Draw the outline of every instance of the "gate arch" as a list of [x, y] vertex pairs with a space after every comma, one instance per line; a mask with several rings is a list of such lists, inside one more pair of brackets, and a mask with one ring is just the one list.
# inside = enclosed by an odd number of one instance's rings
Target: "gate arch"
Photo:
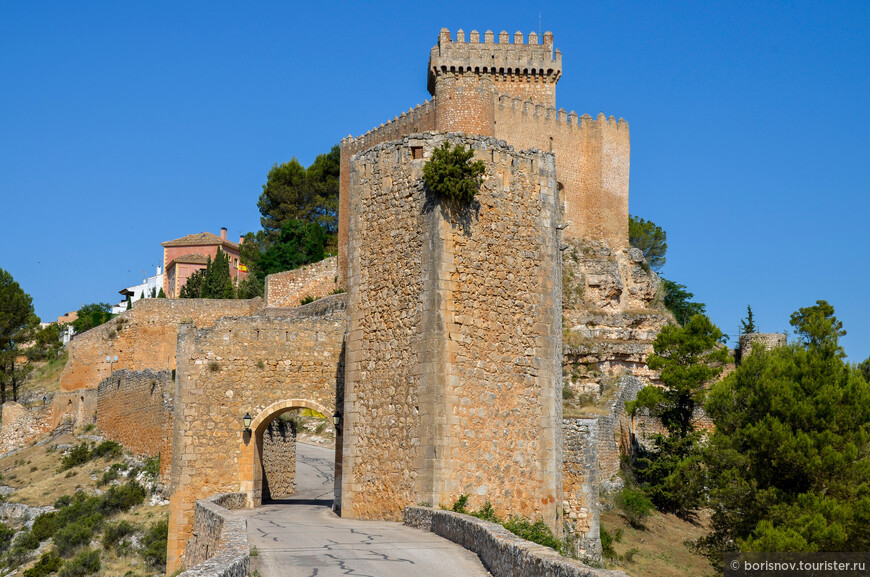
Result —
[[[307, 399], [288, 399], [271, 404], [259, 412], [252, 420], [249, 433], [245, 433], [242, 444], [242, 460], [240, 470], [240, 491], [246, 494], [249, 507], [259, 507], [262, 503], [262, 473], [263, 469], [262, 464], [263, 433], [273, 419], [285, 412], [296, 409], [310, 409], [330, 418], [335, 409]], [[338, 453], [338, 441], [336, 447]]]

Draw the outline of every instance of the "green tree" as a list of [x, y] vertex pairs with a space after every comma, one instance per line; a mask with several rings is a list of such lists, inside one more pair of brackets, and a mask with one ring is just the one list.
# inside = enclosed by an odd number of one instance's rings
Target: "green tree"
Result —
[[106, 322], [112, 318], [111, 307], [108, 303], [91, 303], [80, 308], [78, 312], [78, 318], [72, 324], [74, 330], [78, 333], [83, 332], [100, 325]]
[[441, 146], [433, 150], [430, 160], [423, 166], [423, 176], [426, 186], [439, 198], [457, 207], [469, 204], [475, 199], [480, 183], [480, 179], [485, 171], [485, 166], [482, 161], [470, 161], [474, 156], [474, 152], [471, 148], [467, 149], [460, 144], [451, 149], [448, 142], [444, 142]]
[[859, 364], [857, 368], [868, 383], [870, 383], [870, 357], [869, 357]]
[[701, 497], [699, 484], [691, 482], [694, 477], [692, 473], [698, 467], [698, 444], [701, 436], [696, 433], [692, 420], [696, 408], [702, 405], [707, 388], [721, 373], [728, 358], [728, 349], [721, 345], [722, 333], [705, 315], [694, 315], [684, 327], [665, 326], [653, 343], [654, 353], [649, 356], [648, 364], [651, 369], [660, 371], [663, 386], [647, 386], [640, 390], [635, 401], [625, 404], [628, 411], [633, 417], [642, 409], [660, 420], [668, 434], [653, 436], [654, 448], [649, 451], [641, 451], [634, 464], [638, 478], [659, 508], [680, 513], [684, 513], [697, 506]]
[[694, 294], [686, 290], [686, 286], [664, 278], [662, 278], [662, 286], [665, 294], [663, 302], [666, 308], [672, 312], [680, 325], [685, 325], [694, 315], [706, 313], [706, 304], [692, 301]]
[[326, 236], [322, 227], [316, 223], [308, 223], [294, 219], [287, 222], [281, 228], [280, 235], [274, 243], [263, 253], [258, 262], [258, 272], [264, 276], [297, 268], [305, 264], [321, 261], [325, 256]]
[[26, 360], [22, 363], [19, 359], [24, 355], [23, 346], [35, 336], [40, 321], [34, 312], [31, 296], [24, 291], [8, 272], [0, 268], [0, 403], [5, 403], [7, 399], [7, 386], [12, 386], [13, 400], [17, 400], [18, 386], [32, 369], [32, 365]]
[[33, 344], [27, 351], [28, 358], [32, 360], [38, 360], [55, 359], [62, 345], [60, 338], [60, 328], [56, 323], [52, 323], [40, 329], [35, 333]]
[[746, 319], [741, 319], [741, 334], [751, 334], [757, 332], [757, 328], [754, 322], [754, 316], [752, 311], [751, 306], [747, 305], [747, 315]]
[[715, 430], [703, 455], [705, 470], [704, 483], [709, 489], [707, 505], [712, 509], [713, 532], [701, 543], [711, 558], [719, 560], [723, 551], [738, 549], [748, 551], [870, 551], [870, 386], [857, 369], [845, 363], [838, 339], [845, 333], [830, 304], [819, 300], [815, 306], [803, 308], [790, 317], [801, 342], [771, 350], [760, 350], [745, 359], [737, 369], [713, 387], [706, 404], [708, 415], [715, 421]]
[[201, 298], [224, 299], [232, 299], [235, 295], [232, 279], [230, 273], [229, 258], [219, 247], [214, 260], [209, 259], [205, 271], [202, 288]]
[[235, 299], [235, 292], [232, 280], [230, 275], [229, 258], [219, 247], [214, 260], [208, 258], [206, 268], [195, 271], [187, 280], [180, 292], [180, 298]]
[[267, 182], [263, 188], [258, 204], [262, 216], [261, 225], [270, 239], [278, 238], [282, 226], [290, 220], [297, 220], [320, 224], [333, 242], [337, 229], [340, 161], [340, 148], [336, 144], [328, 154], [320, 154], [308, 169], [304, 168], [295, 157], [285, 164], [274, 165], [267, 175]]
[[667, 234], [663, 229], [654, 223], [635, 216], [629, 215], [629, 241], [631, 246], [640, 249], [649, 265], [654, 271], [659, 272], [666, 262], [667, 242]]
[[166, 298], [166, 295], [164, 291], [163, 287], [161, 287], [158, 294], [157, 293], [157, 298]]
[[205, 269], [199, 269], [190, 275], [185, 283], [182, 287], [179, 293], [179, 298], [203, 298], [202, 294], [205, 276]]

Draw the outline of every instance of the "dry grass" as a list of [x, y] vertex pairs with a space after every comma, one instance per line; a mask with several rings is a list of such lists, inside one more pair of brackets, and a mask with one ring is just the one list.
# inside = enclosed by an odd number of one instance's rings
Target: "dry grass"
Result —
[[631, 562], [623, 560], [618, 562], [606, 561], [604, 567], [621, 570], [633, 577], [713, 577], [716, 573], [706, 558], [693, 552], [684, 542], [699, 538], [708, 532], [709, 517], [702, 514], [697, 523], [690, 523], [673, 515], [657, 513], [645, 520], [645, 530], [633, 529], [615, 510], [601, 512], [600, 523], [611, 535], [618, 529], [622, 530], [622, 540], [613, 546], [619, 556], [624, 556], [630, 549], [636, 549]]
[[58, 472], [62, 458], [62, 452], [51, 449], [56, 444], [77, 445], [80, 441], [72, 435], [63, 435], [49, 445], [41, 446], [31, 446], [0, 460], [0, 473], [3, 477], [3, 483], [18, 490], [9, 497], [10, 501], [36, 506], [53, 504], [56, 499], [64, 495], [70, 495], [79, 490], [93, 492], [104, 471], [114, 463], [124, 459], [97, 459], [63, 472]]

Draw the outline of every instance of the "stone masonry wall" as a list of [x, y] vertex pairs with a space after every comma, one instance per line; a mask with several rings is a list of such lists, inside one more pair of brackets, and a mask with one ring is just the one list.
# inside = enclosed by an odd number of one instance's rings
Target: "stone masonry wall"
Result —
[[[193, 527], [194, 506], [197, 500], [217, 493], [243, 491], [252, 506], [261, 499], [261, 465], [259, 461], [263, 432], [274, 417], [291, 408], [311, 408], [329, 416], [334, 412], [337, 388], [341, 386], [345, 321], [345, 295], [335, 295], [292, 309], [267, 309], [257, 316], [221, 318], [213, 327], [198, 328], [189, 323], [179, 326], [178, 365], [175, 385], [168, 559], [169, 573], [177, 568]], [[251, 433], [245, 433], [241, 418], [248, 412], [254, 420]]]
[[[451, 504], [461, 494], [470, 494], [472, 507], [491, 501], [498, 511], [543, 519], [561, 533], [561, 407], [558, 392], [561, 355], [560, 282], [557, 221], [558, 201], [552, 155], [536, 151], [519, 152], [494, 139], [429, 133], [409, 136], [401, 141], [380, 145], [356, 156], [351, 165], [351, 187], [347, 339], [342, 514], [352, 517], [398, 519], [404, 506], [420, 502]], [[427, 194], [421, 179], [423, 166], [434, 148], [446, 141], [472, 147], [487, 169], [475, 206], [462, 213], [452, 213]]]
[[156, 371], [147, 369], [143, 371], [120, 370], [100, 382], [97, 391], [97, 407], [96, 418], [97, 426], [106, 438], [123, 444], [126, 449], [136, 454], [152, 457], [160, 455], [161, 478], [168, 479], [172, 455], [172, 431], [174, 382], [170, 371]]
[[296, 452], [296, 432], [291, 423], [280, 419], [274, 419], [267, 427], [263, 433], [262, 455], [263, 479], [263, 500], [287, 497], [295, 492]]
[[562, 556], [552, 549], [520, 538], [499, 525], [467, 515], [424, 507], [407, 507], [404, 512], [404, 525], [431, 532], [460, 545], [477, 554], [488, 571], [495, 577], [628, 577], [624, 572], [589, 567], [578, 561]]
[[216, 495], [196, 502], [194, 529], [188, 548], [189, 553], [185, 564], [192, 568], [181, 573], [179, 577], [247, 577], [250, 561], [250, 551], [248, 543], [246, 521], [228, 515], [228, 510], [244, 508], [246, 503], [245, 495], [238, 493]]
[[[128, 369], [133, 370], [153, 369], [158, 370], [175, 370], [178, 323], [191, 322], [198, 327], [212, 326], [219, 317], [250, 315], [263, 308], [262, 299], [237, 300], [183, 299], [139, 299], [133, 304], [133, 308], [104, 324], [75, 336], [69, 345], [69, 359], [60, 377], [61, 390], [68, 391], [89, 388], [93, 389], [114, 370]], [[118, 356], [118, 361], [110, 364], [105, 361], [107, 356]]]
[[599, 503], [598, 458], [599, 432], [597, 419], [573, 418], [563, 420], [563, 502], [566, 533], [573, 548], [573, 553], [580, 558], [600, 563], [602, 554], [599, 530]]
[[332, 257], [294, 270], [268, 275], [265, 281], [265, 302], [268, 307], [299, 307], [302, 299], [308, 296], [318, 298], [327, 296], [338, 288], [337, 267], [337, 257]]

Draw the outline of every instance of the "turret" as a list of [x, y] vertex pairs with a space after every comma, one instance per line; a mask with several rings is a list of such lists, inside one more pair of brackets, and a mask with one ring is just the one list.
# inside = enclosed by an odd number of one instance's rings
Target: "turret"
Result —
[[523, 99], [530, 98], [547, 106], [555, 106], [555, 86], [562, 72], [561, 52], [553, 50], [553, 33], [545, 32], [540, 44], [536, 32], [530, 33], [526, 44], [523, 34], [518, 31], [511, 37], [505, 30], [499, 34], [497, 44], [492, 31], [486, 31], [481, 43], [479, 33], [475, 30], [471, 32], [467, 43], [464, 30], [457, 30], [456, 41], [451, 40], [450, 32], [444, 27], [440, 32], [437, 46], [431, 49], [428, 70], [428, 90], [433, 96], [437, 96], [439, 82], [444, 78], [457, 75], [472, 74], [481, 78], [488, 77], [497, 93], [519, 96]]

